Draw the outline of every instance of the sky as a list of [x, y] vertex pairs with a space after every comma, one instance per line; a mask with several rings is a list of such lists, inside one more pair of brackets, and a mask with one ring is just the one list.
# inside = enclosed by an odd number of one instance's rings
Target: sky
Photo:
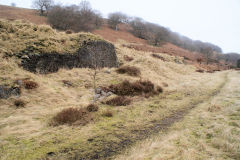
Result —
[[[161, 25], [190, 38], [194, 40], [200, 40], [205, 42], [209, 42], [217, 45], [222, 48], [224, 53], [235, 52], [240, 53], [240, 0], [88, 0], [91, 4], [92, 8], [100, 11], [105, 18], [109, 13], [119, 11], [124, 13], [130, 16], [135, 16], [140, 17], [147, 21]], [[0, 0], [0, 4], [10, 5], [12, 2], [16, 3], [17, 7], [31, 8], [32, 4], [32, 0]], [[79, 4], [82, 0], [55, 0], [55, 3], [60, 3], [64, 5]]]

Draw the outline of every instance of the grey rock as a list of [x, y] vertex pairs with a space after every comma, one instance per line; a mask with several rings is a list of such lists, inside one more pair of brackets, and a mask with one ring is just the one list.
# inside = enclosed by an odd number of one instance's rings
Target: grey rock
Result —
[[95, 93], [97, 94], [101, 94], [101, 90], [102, 92], [101, 88], [96, 88]]

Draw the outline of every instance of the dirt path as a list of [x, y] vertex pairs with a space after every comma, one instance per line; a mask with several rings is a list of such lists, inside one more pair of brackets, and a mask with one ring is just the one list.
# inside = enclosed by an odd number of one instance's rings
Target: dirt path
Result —
[[[129, 150], [129, 152], [122, 156], [117, 157], [116, 159], [124, 160], [145, 159], [197, 159], [240, 159], [240, 154], [239, 150], [240, 144], [240, 123], [239, 115], [240, 117], [239, 84], [239, 73], [233, 72], [229, 74], [228, 79], [226, 84], [222, 86], [220, 90], [212, 95], [209, 100], [195, 105], [181, 112], [176, 112], [177, 116], [174, 115], [166, 118], [161, 125], [165, 124], [169, 127], [163, 127], [163, 129], [169, 128], [170, 132], [162, 135], [157, 135], [157, 137], [152, 137], [148, 140], [141, 143]], [[184, 118], [184, 120], [178, 123], [178, 121]], [[174, 124], [171, 128], [170, 126]]]

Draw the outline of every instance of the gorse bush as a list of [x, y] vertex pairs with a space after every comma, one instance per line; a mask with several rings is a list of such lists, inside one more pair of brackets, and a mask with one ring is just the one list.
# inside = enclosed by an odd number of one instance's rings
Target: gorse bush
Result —
[[124, 96], [119, 96], [115, 97], [105, 102], [107, 105], [118, 106], [126, 106], [130, 104], [131, 103], [131, 99]]
[[127, 74], [131, 76], [140, 76], [141, 74], [140, 69], [136, 67], [132, 66], [122, 66], [116, 70], [117, 73], [122, 74]]

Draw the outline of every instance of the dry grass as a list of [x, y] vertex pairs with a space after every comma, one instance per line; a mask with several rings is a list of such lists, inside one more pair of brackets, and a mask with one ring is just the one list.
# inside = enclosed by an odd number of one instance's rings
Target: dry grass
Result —
[[113, 98], [109, 100], [108, 99], [105, 103], [108, 105], [117, 106], [126, 106], [130, 104], [131, 103], [131, 99], [127, 97], [123, 96], [118, 96]]
[[136, 77], [141, 75], [141, 72], [139, 68], [132, 66], [122, 66], [116, 70], [117, 73], [122, 74], [127, 74], [131, 76], [136, 76]]
[[107, 117], [113, 117], [113, 112], [109, 110], [107, 110], [103, 112], [102, 115], [102, 116]]
[[[134, 61], [127, 62], [129, 65], [138, 67], [141, 71], [141, 76], [143, 80], [150, 80], [154, 86], [156, 92], [156, 86], [162, 86], [162, 82], [167, 82], [169, 86], [163, 94], [147, 99], [141, 97], [133, 97], [137, 100], [132, 103], [130, 107], [111, 107], [110, 113], [105, 115], [113, 116], [109, 118], [101, 115], [110, 108], [108, 105], [99, 104], [99, 112], [91, 113], [98, 121], [84, 126], [80, 125], [61, 125], [56, 127], [48, 126], [48, 122], [62, 110], [70, 107], [77, 108], [80, 106], [86, 106], [91, 102], [93, 97], [92, 88], [92, 81], [91, 70], [86, 68], [75, 68], [71, 70], [61, 69], [56, 73], [45, 75], [40, 75], [31, 73], [24, 70], [18, 66], [19, 60], [12, 57], [3, 58], [0, 62], [0, 85], [7, 84], [12, 86], [17, 79], [29, 79], [41, 85], [38, 90], [23, 90], [20, 99], [26, 102], [28, 107], [17, 109], [13, 106], [15, 99], [0, 100], [0, 149], [0, 157], [3, 159], [44, 159], [50, 151], [57, 153], [55, 159], [69, 159], [72, 155], [67, 154], [70, 149], [74, 153], [86, 153], [90, 155], [97, 152], [103, 148], [109, 148], [109, 142], [119, 145], [119, 138], [124, 137], [134, 139], [131, 129], [140, 129], [145, 127], [151, 125], [154, 120], [159, 120], [181, 108], [191, 105], [194, 102], [204, 100], [213, 90], [217, 89], [223, 78], [224, 72], [218, 72], [214, 74], [197, 74], [194, 66], [175, 63], [175, 59], [182, 59], [177, 57], [159, 53], [157, 53], [167, 60], [166, 62], [161, 61], [151, 56], [152, 53], [134, 50], [121, 47], [121, 41], [115, 44], [117, 48], [117, 55], [120, 61], [124, 61], [124, 55], [128, 55], [134, 57]], [[82, 34], [67, 34], [51, 30], [46, 26], [36, 26], [38, 31], [34, 31], [31, 25], [20, 22], [11, 22], [13, 26], [17, 25], [18, 31], [2, 36], [12, 40], [1, 41], [0, 54], [1, 59], [5, 54], [18, 53], [27, 46], [25, 44], [32, 45], [33, 42], [39, 42], [40, 38], [44, 41], [43, 46], [36, 46], [42, 51], [54, 51], [59, 52], [74, 53], [86, 36], [81, 37]], [[120, 84], [126, 79], [133, 83], [139, 80], [139, 77], [129, 76], [122, 74], [118, 74], [113, 70], [109, 69], [111, 73], [105, 73], [103, 68], [103, 70], [98, 71], [96, 82], [97, 86], [106, 86]], [[74, 87], [65, 87], [62, 82], [63, 79], [74, 84]], [[90, 143], [86, 140], [90, 138], [94, 138], [94, 143]], [[60, 39], [67, 39], [63, 45]], [[77, 152], [80, 148], [84, 152]], [[86, 33], [82, 35], [90, 35]]]
[[127, 55], [123, 55], [125, 56], [123, 57], [125, 61], [129, 62], [133, 60], [134, 60], [134, 58]]
[[184, 120], [173, 125], [168, 131], [148, 139], [138, 144], [131, 149], [127, 151], [125, 155], [121, 155], [115, 158], [117, 160], [127, 160], [138, 159], [136, 160], [151, 159], [155, 160], [162, 159], [220, 159], [218, 160], [227, 159], [240, 159], [240, 140], [239, 136], [240, 128], [239, 129], [240, 119], [236, 117], [240, 115], [240, 110], [239, 106], [240, 102], [238, 98], [239, 96], [239, 89], [238, 80], [239, 76], [235, 73], [231, 73], [230, 80], [220, 93], [212, 99], [201, 104], [188, 114]]

